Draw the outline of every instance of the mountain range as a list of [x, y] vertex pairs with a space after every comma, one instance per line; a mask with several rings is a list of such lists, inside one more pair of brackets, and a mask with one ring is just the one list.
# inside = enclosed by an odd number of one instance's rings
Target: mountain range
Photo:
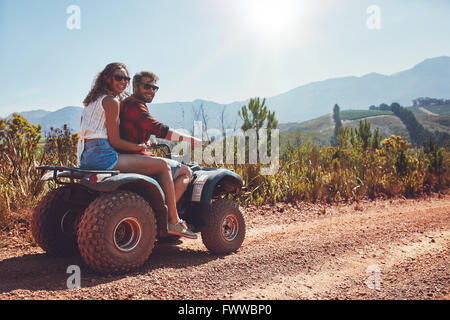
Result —
[[[450, 57], [443, 56], [425, 60], [410, 69], [390, 75], [371, 73], [359, 77], [353, 76], [341, 77], [315, 82], [300, 86], [289, 91], [275, 96], [266, 98], [266, 104], [270, 110], [274, 111], [280, 124], [307, 121], [331, 113], [335, 104], [339, 105], [341, 110], [358, 109], [368, 109], [370, 105], [389, 104], [396, 102], [405, 106], [411, 105], [412, 100], [418, 97], [428, 97], [441, 98], [448, 97], [450, 92]], [[221, 130], [223, 122], [224, 128], [239, 128], [241, 123], [237, 113], [242, 106], [247, 104], [248, 100], [235, 102], [226, 105], [199, 99], [191, 102], [177, 102], [149, 104], [149, 111], [157, 119], [173, 128], [192, 130], [194, 120], [201, 121], [205, 120], [209, 129], [214, 128]], [[51, 112], [43, 110], [36, 110], [20, 113], [32, 124], [42, 124], [44, 131], [48, 131], [50, 127], [60, 127], [64, 124], [68, 124], [74, 131], [78, 131], [82, 107], [70, 106]]]

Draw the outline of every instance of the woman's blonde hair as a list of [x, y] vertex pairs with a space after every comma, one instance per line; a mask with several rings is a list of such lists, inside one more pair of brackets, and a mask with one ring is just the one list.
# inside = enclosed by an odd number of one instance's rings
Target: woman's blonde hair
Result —
[[[125, 64], [114, 62], [116, 63], [111, 63], [106, 66], [96, 77], [93, 85], [90, 91], [86, 97], [83, 102], [84, 106], [88, 106], [92, 102], [98, 99], [101, 95], [105, 94], [112, 95], [113, 93], [107, 80], [109, 78], [114, 74], [115, 70], [120, 69], [124, 69], [129, 77], [129, 73], [127, 69]], [[129, 95], [125, 92], [119, 96], [120, 101], [124, 97]]]

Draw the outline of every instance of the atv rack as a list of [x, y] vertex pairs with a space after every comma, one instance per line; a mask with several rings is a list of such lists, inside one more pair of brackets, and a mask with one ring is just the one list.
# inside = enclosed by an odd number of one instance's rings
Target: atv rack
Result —
[[[51, 165], [47, 166], [38, 166], [37, 169], [41, 170], [42, 174], [41, 180], [48, 180], [52, 177], [54, 181], [58, 184], [70, 184], [60, 180], [57, 178], [70, 178], [70, 183], [75, 183], [74, 182], [74, 179], [81, 179], [86, 178], [90, 176], [95, 176], [99, 174], [104, 175], [108, 175], [113, 176], [117, 175], [121, 172], [117, 170], [86, 170], [77, 168], [60, 166], [54, 166]], [[50, 172], [45, 173], [45, 171], [49, 171], [53, 171], [53, 174]]]

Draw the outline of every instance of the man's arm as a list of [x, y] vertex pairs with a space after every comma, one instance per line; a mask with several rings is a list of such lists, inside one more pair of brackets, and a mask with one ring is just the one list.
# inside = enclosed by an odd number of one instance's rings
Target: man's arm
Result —
[[202, 146], [202, 141], [199, 139], [182, 133], [170, 128], [166, 125], [158, 121], [150, 115], [150, 114], [144, 104], [134, 103], [126, 106], [126, 111], [122, 116], [127, 118], [127, 120], [132, 121], [142, 130], [146, 132], [148, 136], [154, 135], [158, 138], [176, 142], [189, 141], [192, 150], [196, 146]]
[[201, 147], [202, 145], [202, 140], [192, 136], [184, 134], [178, 131], [169, 128], [167, 135], [164, 139], [167, 140], [171, 141], [178, 142], [186, 141], [190, 143], [191, 147], [191, 149], [194, 149], [194, 147]]

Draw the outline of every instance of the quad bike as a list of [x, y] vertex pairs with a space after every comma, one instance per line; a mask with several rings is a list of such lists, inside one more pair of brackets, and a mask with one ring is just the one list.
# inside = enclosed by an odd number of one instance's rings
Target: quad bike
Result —
[[[57, 166], [40, 166], [43, 174], [41, 180], [45, 181], [54, 180], [59, 187], [49, 192], [34, 209], [32, 223], [32, 233], [37, 244], [47, 253], [58, 256], [66, 256], [78, 252], [89, 267], [101, 273], [124, 272], [138, 268], [147, 261], [157, 240], [163, 241], [176, 237], [167, 233], [168, 212], [163, 191], [155, 178], [143, 175], [113, 171], [97, 171]], [[219, 168], [206, 168], [192, 163], [188, 165], [193, 173], [192, 181], [177, 205], [180, 218], [185, 220], [192, 231], [201, 233], [202, 242], [211, 253], [220, 255], [230, 253], [239, 249], [245, 237], [245, 223], [243, 214], [238, 204], [225, 195], [239, 193], [243, 188], [242, 178], [233, 171]], [[160, 144], [153, 147], [166, 149], [166, 156], [171, 158], [169, 145]]]

